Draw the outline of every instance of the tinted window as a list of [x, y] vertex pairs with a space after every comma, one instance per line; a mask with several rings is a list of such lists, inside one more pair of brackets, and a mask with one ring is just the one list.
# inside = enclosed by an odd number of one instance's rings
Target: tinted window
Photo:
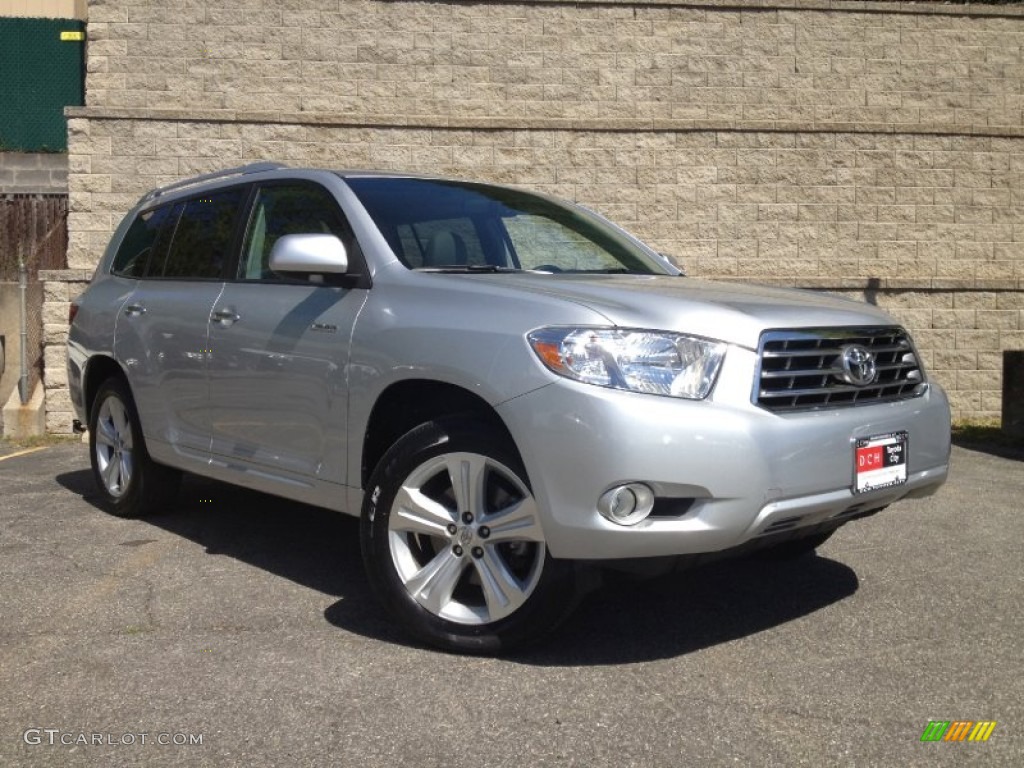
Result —
[[244, 188], [235, 188], [202, 196], [186, 202], [175, 230], [169, 251], [161, 269], [150, 268], [149, 275], [182, 278], [220, 278], [225, 263], [229, 258], [239, 207], [243, 197]]
[[311, 184], [268, 185], [259, 189], [250, 217], [237, 276], [242, 279], [271, 279], [276, 277], [269, 267], [270, 253], [274, 244], [281, 236], [291, 234], [335, 234], [350, 248], [351, 242], [348, 226], [333, 196], [324, 188]]
[[[111, 272], [128, 277], [143, 277], [146, 273], [146, 268], [151, 256], [155, 253], [158, 260], [163, 258], [162, 252], [166, 247], [167, 237], [160, 238], [161, 231], [165, 228], [170, 229], [168, 225], [173, 219], [170, 206], [165, 206], [145, 212], [138, 215], [126, 233], [113, 263]], [[162, 243], [158, 245], [158, 237]]]

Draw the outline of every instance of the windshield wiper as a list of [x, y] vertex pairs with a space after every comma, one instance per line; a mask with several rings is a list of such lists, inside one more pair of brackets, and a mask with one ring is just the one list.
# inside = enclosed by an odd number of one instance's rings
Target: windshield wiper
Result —
[[522, 270], [516, 268], [489, 264], [465, 264], [461, 265], [443, 265], [417, 268], [417, 271], [451, 273], [510, 273], [521, 272]]
[[579, 270], [567, 270], [573, 273], [580, 274], [623, 274], [646, 275], [656, 274], [655, 273], [631, 269], [623, 267], [616, 267], [612, 268], [595, 269]]

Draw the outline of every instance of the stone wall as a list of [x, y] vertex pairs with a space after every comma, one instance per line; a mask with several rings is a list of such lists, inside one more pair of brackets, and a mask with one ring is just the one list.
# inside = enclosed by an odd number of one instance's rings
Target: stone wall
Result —
[[70, 269], [41, 272], [40, 278], [44, 281], [43, 328], [44, 354], [44, 383], [46, 402], [46, 430], [50, 433], [71, 433], [72, 421], [75, 417], [69, 394], [67, 375], [67, 356], [66, 343], [70, 302], [85, 289], [92, 275], [92, 270], [79, 270]]
[[1024, 347], [1024, 58], [1024, 9], [1015, 6], [816, 0], [701, 0], [649, 2], [413, 2], [406, 0], [213, 0], [206, 4], [110, 0], [90, 5], [87, 107], [70, 111], [70, 267], [92, 269], [118, 219], [146, 189], [179, 177], [260, 159], [316, 165], [417, 170], [520, 184], [546, 190], [594, 207], [681, 261], [692, 275], [780, 283], [855, 294], [892, 310], [912, 329], [936, 377], [950, 390], [958, 416], [991, 417], [1000, 414], [1000, 350]]
[[688, 120], [740, 120], [801, 126], [838, 123], [933, 128], [1024, 125], [1020, 87], [1020, 16], [981, 15], [991, 11], [1017, 15], [1019, 9], [928, 4], [735, 0], [730, 5], [692, 0], [685, 2], [418, 2], [414, 0], [212, 0], [208, 4], [112, 0], [92, 4], [89, 29], [89, 106], [320, 113], [404, 121], [437, 118]]

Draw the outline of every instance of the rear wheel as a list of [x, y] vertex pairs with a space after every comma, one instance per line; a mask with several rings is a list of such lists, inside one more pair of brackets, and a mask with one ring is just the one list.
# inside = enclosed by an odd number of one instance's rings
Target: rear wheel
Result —
[[124, 380], [113, 378], [102, 383], [93, 404], [89, 424], [89, 441], [92, 470], [105, 505], [112, 514], [122, 517], [139, 517], [166, 507], [173, 500], [181, 475], [177, 471], [153, 462], [147, 452], [134, 402]]
[[362, 514], [362, 547], [367, 573], [382, 602], [406, 629], [426, 643], [461, 652], [496, 653], [538, 639], [556, 626], [574, 604], [571, 564], [549, 556], [537, 506], [517, 454], [493, 428], [469, 420], [455, 419], [427, 423], [406, 434], [387, 452], [372, 476]]

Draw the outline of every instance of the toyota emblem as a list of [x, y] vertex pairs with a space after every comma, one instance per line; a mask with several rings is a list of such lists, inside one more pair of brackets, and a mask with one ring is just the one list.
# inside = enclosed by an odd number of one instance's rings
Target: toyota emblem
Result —
[[872, 352], [862, 345], [852, 344], [841, 348], [842, 379], [849, 384], [859, 387], [864, 387], [875, 381], [877, 374], [877, 368], [875, 358]]

